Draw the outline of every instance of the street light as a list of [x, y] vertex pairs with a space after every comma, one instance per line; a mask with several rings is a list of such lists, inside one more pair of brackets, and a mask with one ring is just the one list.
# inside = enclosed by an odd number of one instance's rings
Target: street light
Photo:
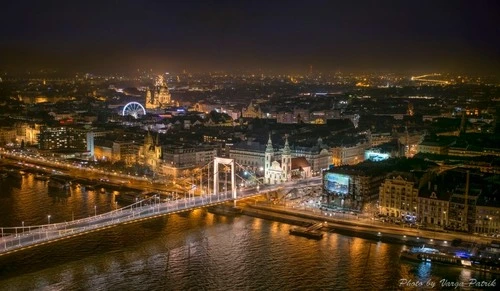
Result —
[[50, 221], [51, 215], [49, 215], [47, 216], [48, 220], [48, 224], [50, 224]]
[[95, 215], [96, 217], [96, 205], [94, 205]]

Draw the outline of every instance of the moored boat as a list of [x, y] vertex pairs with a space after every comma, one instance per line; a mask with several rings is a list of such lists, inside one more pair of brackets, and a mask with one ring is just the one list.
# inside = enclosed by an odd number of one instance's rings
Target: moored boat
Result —
[[319, 231], [305, 229], [303, 228], [293, 228], [289, 230], [289, 233], [292, 235], [300, 236], [308, 238], [313, 239], [319, 240], [323, 238], [323, 233]]
[[468, 267], [472, 266], [472, 262], [468, 259], [464, 258], [451, 254], [444, 253], [436, 249], [426, 247], [422, 246], [423, 247], [415, 247], [408, 250], [402, 250], [400, 257], [405, 259], [417, 261], [430, 262], [434, 262], [444, 264], [448, 264], [460, 266]]
[[62, 179], [54, 178], [54, 177], [50, 179], [48, 183], [48, 187], [52, 188], [65, 189], [69, 187], [70, 186], [69, 182], [66, 181]]

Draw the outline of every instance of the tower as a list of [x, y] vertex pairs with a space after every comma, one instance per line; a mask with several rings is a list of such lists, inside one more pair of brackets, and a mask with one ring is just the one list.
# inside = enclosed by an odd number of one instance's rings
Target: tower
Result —
[[143, 163], [151, 167], [153, 171], [156, 171], [158, 165], [159, 165], [162, 153], [161, 148], [159, 144], [159, 137], [157, 136], [155, 141], [152, 136], [149, 130], [144, 140], [144, 144], [142, 147], [141, 157]]
[[162, 149], [160, 145], [159, 138], [159, 134], [158, 132], [155, 140], [155, 156], [157, 159], [161, 159], [162, 157]]
[[157, 105], [155, 105], [154, 99], [149, 88], [148, 88], [146, 92], [145, 103], [145, 108], [148, 109], [152, 109], [157, 108]]
[[285, 140], [285, 145], [282, 152], [282, 160], [281, 164], [282, 168], [282, 179], [284, 182], [292, 180], [291, 179], [291, 152], [288, 141], [288, 135], [286, 135]]
[[272, 160], [274, 156], [274, 151], [271, 138], [271, 134], [269, 134], [269, 137], [265, 152], [265, 161], [264, 166], [265, 164], [264, 171], [265, 182], [266, 184], [270, 183], [270, 172]]

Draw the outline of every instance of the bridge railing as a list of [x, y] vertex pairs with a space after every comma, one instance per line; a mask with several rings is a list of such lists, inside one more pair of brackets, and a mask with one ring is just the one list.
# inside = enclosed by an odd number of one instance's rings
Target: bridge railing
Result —
[[[7, 252], [68, 237], [75, 236], [83, 233], [90, 232], [122, 223], [125, 223], [160, 215], [202, 207], [234, 200], [230, 191], [220, 193], [208, 193], [197, 196], [192, 195], [181, 199], [165, 202], [161, 202], [159, 195], [152, 196], [146, 199], [141, 200], [128, 206], [97, 215], [67, 222], [63, 222], [33, 226], [11, 227], [0, 227], [1, 232], [0, 245], [0, 255], [7, 253]], [[236, 198], [239, 199], [259, 195], [266, 191], [273, 191], [277, 187], [270, 187], [254, 193], [247, 193]]]
[[153, 202], [154, 197], [139, 201], [131, 205], [102, 214], [89, 217], [69, 222], [65, 222], [34, 226], [14, 227], [1, 228], [2, 233], [2, 237], [0, 241], [0, 253], [42, 243], [97, 230], [114, 225], [177, 211], [200, 207], [211, 204], [232, 200], [231, 193], [222, 193], [218, 195], [201, 196], [165, 202], [149, 203], [144, 202]]

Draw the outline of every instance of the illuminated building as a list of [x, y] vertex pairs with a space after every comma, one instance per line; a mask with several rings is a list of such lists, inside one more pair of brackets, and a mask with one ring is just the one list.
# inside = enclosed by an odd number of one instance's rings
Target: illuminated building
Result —
[[139, 161], [138, 156], [140, 149], [140, 144], [133, 141], [112, 141], [112, 161], [123, 161], [127, 165], [135, 164]]
[[97, 139], [94, 143], [94, 159], [99, 160], [105, 161], [109, 161], [113, 160], [113, 151], [112, 153], [113, 147], [113, 142], [111, 141], [105, 140], [101, 140]]
[[197, 167], [203, 167], [211, 161], [217, 156], [217, 148], [212, 146], [199, 147], [190, 145], [174, 145], [170, 144], [168, 145], [164, 145], [162, 150], [163, 162], [161, 166], [161, 172], [165, 175], [171, 175], [175, 177], [178, 176], [181, 171], [191, 170]]
[[264, 116], [260, 107], [258, 104], [253, 104], [253, 102], [251, 102], [248, 107], [243, 109], [242, 114], [243, 117], [248, 118], [263, 118]]
[[317, 144], [310, 146], [299, 146], [295, 145], [291, 147], [292, 160], [298, 157], [304, 157], [310, 165], [311, 169], [312, 175], [319, 175], [323, 169], [327, 169], [331, 162], [331, 155], [327, 147], [323, 143], [322, 139], [318, 138]]
[[0, 145], [4, 145], [6, 144], [15, 142], [16, 138], [16, 129], [9, 127], [1, 127], [0, 130]]
[[347, 165], [354, 165], [364, 161], [365, 154], [365, 150], [369, 147], [369, 143], [362, 142], [356, 144], [352, 146], [343, 146], [335, 147], [331, 148], [332, 158], [332, 164], [336, 166]]
[[[279, 180], [278, 177], [282, 175], [283, 170], [280, 162], [283, 162], [282, 156], [283, 152], [275, 150], [268, 140], [267, 146], [254, 141], [246, 141], [232, 145], [229, 151], [229, 155], [237, 163], [248, 169], [265, 176], [265, 169], [268, 168], [268, 179], [264, 182], [271, 180], [269, 174], [276, 178], [272, 180], [275, 184]], [[318, 144], [313, 146], [292, 146], [288, 145], [290, 152], [291, 164], [288, 170], [293, 171], [295, 179], [301, 176], [307, 177], [320, 174], [322, 170], [326, 169], [330, 163], [331, 157], [329, 152], [324, 146], [321, 139], [318, 139]], [[297, 172], [302, 166], [304, 171], [299, 175]], [[272, 171], [274, 160], [277, 164]], [[266, 154], [269, 159], [266, 161]], [[307, 163], [302, 160], [303, 157]], [[289, 174], [291, 179], [292, 173]]]
[[[364, 209], [369, 209], [373, 210], [378, 207], [377, 202], [380, 197], [381, 184], [386, 181], [387, 175], [400, 167], [408, 167], [416, 169], [427, 169], [426, 162], [411, 164], [405, 159], [398, 159], [394, 160], [390, 160], [374, 163], [369, 161], [361, 163], [357, 165], [348, 165], [339, 167], [331, 166], [328, 170], [323, 172], [323, 193], [324, 203], [329, 205], [359, 210]], [[397, 206], [394, 200], [394, 207], [391, 200], [386, 207], [393, 208], [399, 207], [399, 213], [412, 211], [416, 205], [417, 201], [416, 194], [408, 193], [405, 187], [405, 205], [401, 205]], [[398, 203], [403, 203], [400, 196]], [[406, 177], [404, 173], [400, 173], [402, 177]], [[389, 186], [389, 194], [391, 194], [391, 186]], [[393, 214], [396, 215], [396, 209]], [[386, 184], [390, 185], [391, 181]], [[409, 197], [412, 197], [410, 202]]]
[[141, 147], [139, 151], [139, 159], [142, 163], [148, 165], [154, 170], [152, 171], [156, 170], [160, 163], [162, 154], [162, 149], [159, 143], [159, 134], [154, 141], [149, 130], [145, 138], [144, 143]]
[[485, 199], [480, 199], [476, 208], [476, 212], [474, 232], [480, 233], [484, 233], [490, 235], [496, 234], [500, 234], [500, 206], [499, 201], [495, 200]]
[[418, 194], [418, 186], [414, 177], [405, 173], [397, 173], [388, 178], [381, 184], [379, 194], [379, 199], [380, 213], [388, 216], [400, 218], [414, 222], [417, 214]]
[[38, 138], [39, 142], [39, 149], [44, 150], [68, 150], [83, 151], [87, 150], [87, 130], [76, 128], [63, 126], [61, 127], [42, 127]]
[[286, 137], [284, 147], [281, 154], [281, 161], [275, 159], [275, 154], [274, 149], [272, 143], [271, 136], [270, 136], [267, 144], [265, 153], [264, 172], [264, 180], [266, 184], [279, 184], [285, 182], [291, 181], [291, 175], [292, 161], [291, 152], [288, 141], [288, 137]]
[[145, 109], [161, 109], [165, 108], [173, 103], [171, 99], [171, 95], [168, 89], [168, 87], [162, 75], [157, 76], [157, 77], [153, 91], [147, 90], [146, 92]]

